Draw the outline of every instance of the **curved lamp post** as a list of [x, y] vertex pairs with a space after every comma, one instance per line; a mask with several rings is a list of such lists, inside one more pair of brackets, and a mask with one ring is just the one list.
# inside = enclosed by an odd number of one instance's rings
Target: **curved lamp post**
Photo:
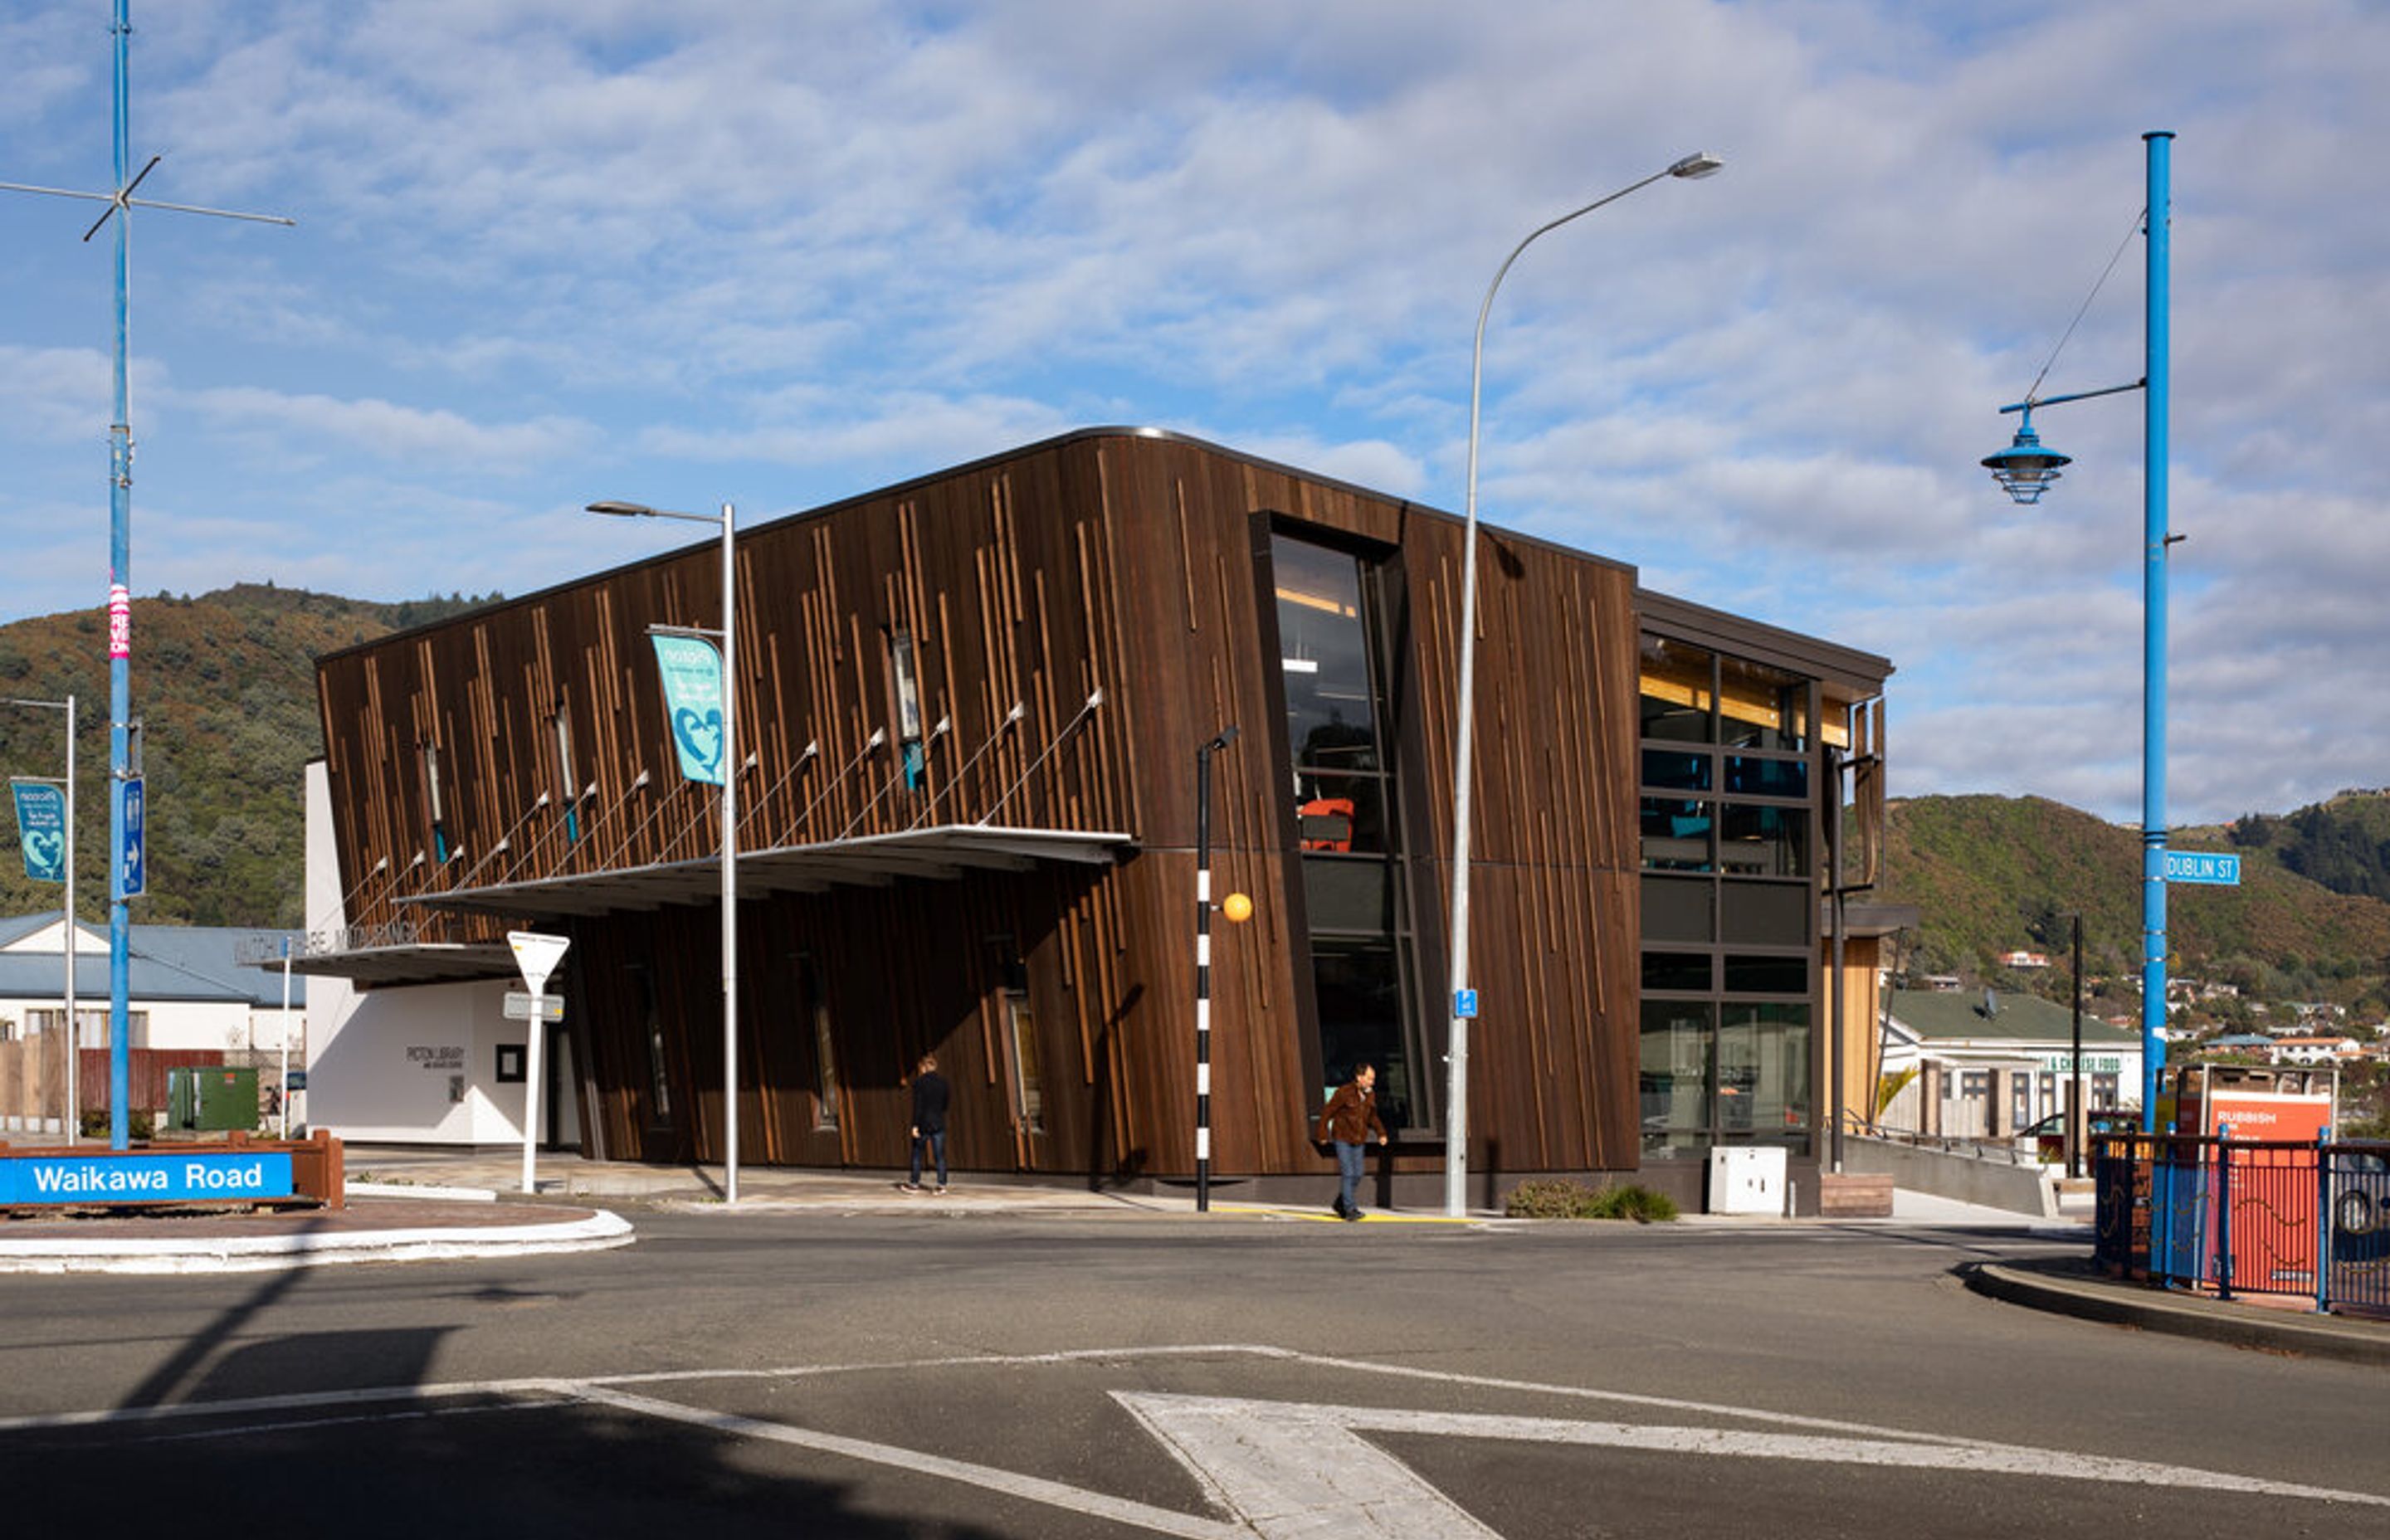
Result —
[[2166, 982], [2165, 805], [2167, 552], [2175, 537], [2168, 533], [2168, 392], [2170, 364], [2170, 131], [2145, 133], [2147, 199], [2143, 219], [2146, 254], [2144, 378], [2139, 381], [2087, 391], [2030, 398], [1999, 409], [2021, 414], [2021, 426], [2011, 447], [1981, 461], [2016, 503], [2036, 504], [2071, 458], [2043, 446], [2030, 425], [2034, 408], [2139, 390], [2144, 393], [2144, 728], [2142, 829], [2143, 870], [2142, 1128], [2154, 1130], [2160, 1072], [2164, 1067]]
[[1481, 414], [1483, 344], [1488, 313], [1501, 282], [1524, 249], [1541, 236], [1664, 178], [1696, 179], [1713, 174], [1724, 165], [1719, 158], [1699, 152], [1682, 158], [1664, 169], [1537, 227], [1514, 247], [1489, 284], [1477, 318], [1472, 357], [1456, 722], [1454, 824], [1450, 905], [1451, 953], [1447, 1003], [1450, 1007], [1446, 1152], [1446, 1211], [1455, 1218], [1466, 1214], [1467, 1148], [1467, 1037], [1475, 1002], [1469, 985], [1469, 905], [1477, 552], [1477, 490]]
[[736, 782], [743, 764], [738, 747], [735, 691], [735, 509], [725, 501], [718, 518], [624, 502], [606, 501], [586, 505], [586, 512], [617, 517], [656, 518], [720, 525], [722, 573], [721, 664], [722, 668], [721, 899], [721, 981], [724, 1043], [725, 1150], [725, 1203], [737, 1203], [739, 1149], [738, 1086], [737, 802]]

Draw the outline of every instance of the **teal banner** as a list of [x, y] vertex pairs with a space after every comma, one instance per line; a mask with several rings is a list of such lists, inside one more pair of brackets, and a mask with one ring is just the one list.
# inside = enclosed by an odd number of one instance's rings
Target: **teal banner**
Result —
[[63, 788], [36, 781], [17, 780], [11, 782], [26, 878], [35, 881], [62, 883], [65, 878], [66, 824]]
[[725, 741], [721, 657], [711, 642], [696, 637], [659, 635], [651, 636], [659, 664], [669, 725], [682, 773], [687, 779], [713, 785], [722, 785]]

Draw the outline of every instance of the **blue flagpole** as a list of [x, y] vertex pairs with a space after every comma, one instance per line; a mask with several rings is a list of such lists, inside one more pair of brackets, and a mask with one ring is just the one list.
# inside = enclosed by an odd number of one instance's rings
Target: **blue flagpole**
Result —
[[[129, 776], [130, 651], [131, 438], [128, 387], [129, 209], [119, 207], [115, 220], [115, 302], [114, 412], [110, 430], [110, 520], [109, 669], [111, 784], [109, 799], [109, 967], [110, 998], [109, 1148], [123, 1150], [129, 1145], [129, 900], [126, 893], [124, 785]], [[113, 139], [115, 184], [121, 194], [129, 183], [129, 0], [115, 0], [113, 32], [114, 83]]]
[[2143, 1129], [2155, 1130], [2158, 1095], [2165, 1057], [2167, 924], [2165, 879], [2166, 828], [2167, 562], [2170, 544], [2168, 497], [2168, 393], [2170, 361], [2170, 132], [2147, 133], [2145, 347], [2144, 751], [2142, 812], [2144, 963], [2142, 1015]]

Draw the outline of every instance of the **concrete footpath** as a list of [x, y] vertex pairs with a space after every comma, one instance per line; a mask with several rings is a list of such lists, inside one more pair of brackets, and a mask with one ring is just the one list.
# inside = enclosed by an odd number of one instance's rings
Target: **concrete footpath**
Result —
[[[726, 1225], [750, 1213], [1091, 1217], [1180, 1221], [1195, 1219], [1192, 1192], [1135, 1193], [958, 1178], [944, 1194], [903, 1192], [894, 1174], [742, 1167], [739, 1205], [724, 1205], [720, 1168], [587, 1161], [569, 1155], [542, 1158], [535, 1194], [521, 1194], [520, 1153], [349, 1145], [347, 1202], [342, 1210], [0, 1219], [0, 1273], [198, 1273], [378, 1262], [415, 1262], [599, 1250], [634, 1243], [636, 1225], [618, 1209], [717, 1213]], [[1976, 1230], [2080, 1245], [2080, 1253], [2040, 1261], [1972, 1264], [1961, 1273], [1969, 1288], [1993, 1299], [2096, 1321], [2283, 1353], [2390, 1367], [2390, 1321], [2316, 1314], [2292, 1301], [2229, 1302], [2115, 1280], [2091, 1270], [2091, 1226], [2075, 1215], [2052, 1220], [1897, 1189], [1890, 1219], [1799, 1219], [1690, 1214], [1677, 1223], [1701, 1230], [1872, 1229]], [[1240, 1201], [1215, 1191], [1207, 1221], [1333, 1223], [1324, 1208]], [[1489, 1212], [1455, 1221], [1438, 1213], [1371, 1212], [1367, 1225], [1509, 1226], [1590, 1222], [1507, 1220]]]

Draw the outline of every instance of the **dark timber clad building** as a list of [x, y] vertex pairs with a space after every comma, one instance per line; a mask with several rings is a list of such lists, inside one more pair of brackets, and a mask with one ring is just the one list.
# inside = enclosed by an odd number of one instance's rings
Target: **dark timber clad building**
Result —
[[[1459, 520], [1166, 432], [1084, 431], [740, 533], [737, 566], [742, 1161], [892, 1168], [906, 1160], [906, 1072], [931, 1048], [956, 1086], [951, 1151], [960, 1170], [1170, 1181], [1194, 1173], [1195, 750], [1229, 724], [1242, 736], [1214, 758], [1214, 892], [1252, 895], [1252, 921], [1212, 926], [1214, 1174], [1262, 1192], [1333, 1171], [1308, 1136], [1318, 1101], [1356, 1059], [1372, 1059], [1397, 1131], [1387, 1180], [1417, 1202], [1440, 1192]], [[1827, 1114], [1820, 905], [1834, 751], [1877, 745], [1885, 660], [1641, 591], [1627, 566], [1486, 528], [1481, 548], [1471, 953], [1484, 1011], [1471, 1051], [1472, 1202], [1535, 1173], [1633, 1173], [1698, 1202], [1703, 1156], [1716, 1143], [1774, 1142], [1814, 1167]], [[557, 1134], [595, 1158], [682, 1161], [722, 1158], [717, 791], [678, 776], [647, 628], [719, 620], [719, 549], [702, 545], [327, 657], [319, 664], [330, 838], [346, 926], [305, 964], [382, 995], [510, 976], [507, 929], [566, 932]]]

